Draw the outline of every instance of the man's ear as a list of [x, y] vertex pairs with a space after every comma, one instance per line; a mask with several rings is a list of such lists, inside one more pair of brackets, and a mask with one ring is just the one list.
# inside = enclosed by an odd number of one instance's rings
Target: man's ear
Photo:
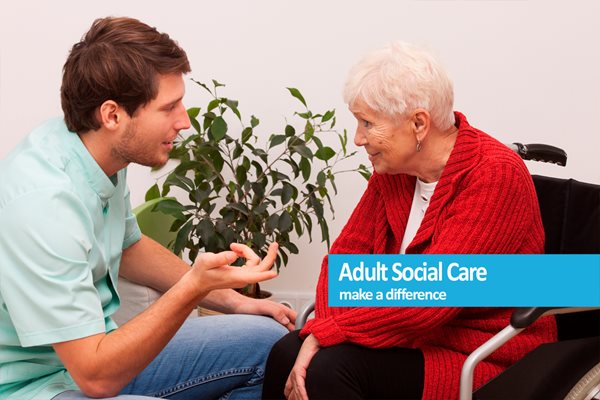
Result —
[[431, 125], [431, 118], [429, 113], [426, 109], [418, 108], [411, 113], [411, 126], [415, 134], [416, 138], [420, 141], [424, 140], [428, 133], [430, 129]]
[[98, 114], [100, 124], [107, 129], [112, 130], [116, 130], [119, 126], [119, 124], [123, 122], [125, 110], [119, 106], [119, 104], [112, 100], [107, 100], [101, 104], [98, 110]]

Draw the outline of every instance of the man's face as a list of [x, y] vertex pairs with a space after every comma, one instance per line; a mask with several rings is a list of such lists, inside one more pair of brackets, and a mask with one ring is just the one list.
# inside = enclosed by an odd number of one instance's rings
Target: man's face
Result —
[[181, 74], [170, 74], [158, 76], [158, 92], [157, 97], [144, 106], [139, 108], [131, 118], [120, 140], [113, 146], [112, 151], [113, 156], [120, 158], [127, 163], [135, 163], [147, 166], [162, 166], [169, 160], [168, 156], [173, 147], [173, 142], [176, 138], [179, 131], [190, 127], [190, 120], [182, 101], [185, 91], [185, 85]]

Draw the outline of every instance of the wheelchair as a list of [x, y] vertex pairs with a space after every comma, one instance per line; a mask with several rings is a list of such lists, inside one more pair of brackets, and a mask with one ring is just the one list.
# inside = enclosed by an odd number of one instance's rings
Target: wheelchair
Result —
[[[524, 307], [514, 309], [509, 325], [490, 340], [482, 345], [469, 356], [463, 365], [460, 384], [460, 400], [600, 400], [600, 309]], [[600, 254], [600, 186], [569, 179], [562, 179], [532, 175], [539, 202], [546, 237], [545, 254]], [[543, 344], [538, 347], [473, 393], [473, 373], [477, 364], [530, 325], [543, 315], [554, 315], [557, 322], [559, 340], [555, 343]], [[549, 162], [565, 166], [567, 158], [565, 151], [549, 145], [513, 143], [509, 146], [525, 160]], [[295, 328], [300, 329], [314, 310], [313, 303], [299, 313]]]

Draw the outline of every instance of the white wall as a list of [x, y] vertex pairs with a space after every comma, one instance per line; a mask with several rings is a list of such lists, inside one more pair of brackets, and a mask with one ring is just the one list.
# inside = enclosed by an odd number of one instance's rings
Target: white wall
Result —
[[[280, 126], [283, 115], [289, 115], [296, 103], [286, 93], [285, 86], [298, 86], [315, 109], [337, 108], [339, 125], [352, 131], [354, 124], [341, 99], [341, 90], [347, 70], [367, 51], [397, 38], [425, 45], [437, 53], [455, 80], [456, 108], [466, 113], [471, 123], [504, 141], [545, 142], [564, 148], [570, 154], [567, 168], [529, 164], [532, 172], [600, 182], [598, 149], [600, 145], [600, 55], [598, 43], [600, 36], [600, 2], [596, 0], [553, 1], [535, 0], [524, 1], [378, 0], [369, 1], [339, 0], [307, 0], [294, 2], [279, 0], [199, 1], [109, 0], [90, 2], [58, 0], [50, 2], [30, 1], [3, 3], [0, 14], [0, 158], [4, 157], [27, 132], [43, 120], [60, 113], [59, 91], [62, 65], [69, 49], [87, 29], [94, 18], [109, 15], [124, 15], [136, 17], [171, 34], [187, 51], [192, 63], [192, 77], [205, 81], [214, 78], [227, 84], [227, 95], [240, 100], [240, 107], [245, 115], [256, 114], [270, 135], [269, 127]], [[317, 242], [312, 244], [300, 243], [301, 255], [294, 257], [278, 279], [265, 285], [272, 290], [311, 292], [315, 284], [325, 246]], [[341, 190], [335, 200], [337, 215], [330, 227], [335, 238], [366, 185], [353, 177], [339, 184]], [[154, 181], [147, 168], [131, 167], [129, 176], [134, 205], [142, 202], [145, 191]], [[189, 84], [187, 106], [193, 105], [199, 91]], [[355, 163], [368, 161], [362, 154]]]

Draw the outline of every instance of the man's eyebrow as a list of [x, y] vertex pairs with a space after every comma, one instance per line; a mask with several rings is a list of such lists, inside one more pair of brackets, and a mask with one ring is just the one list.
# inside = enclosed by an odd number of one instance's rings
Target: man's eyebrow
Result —
[[177, 99], [168, 103], [164, 104], [158, 108], [162, 109], [165, 109], [169, 108], [179, 102], [183, 99], [183, 96], [182, 96]]

